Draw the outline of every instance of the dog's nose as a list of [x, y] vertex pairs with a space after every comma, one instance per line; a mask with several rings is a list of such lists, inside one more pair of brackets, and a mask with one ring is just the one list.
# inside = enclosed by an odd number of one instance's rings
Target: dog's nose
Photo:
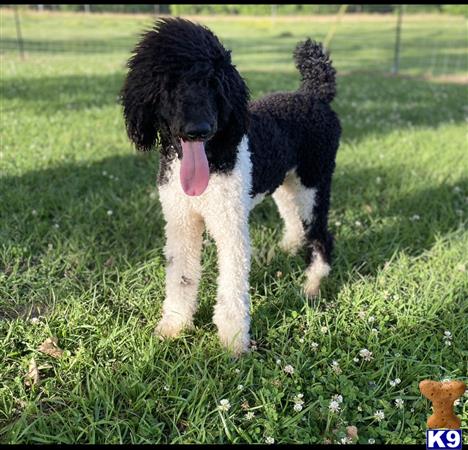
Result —
[[184, 133], [188, 139], [193, 140], [199, 140], [207, 138], [211, 134], [212, 128], [208, 122], [201, 122], [199, 123], [188, 123], [185, 128]]

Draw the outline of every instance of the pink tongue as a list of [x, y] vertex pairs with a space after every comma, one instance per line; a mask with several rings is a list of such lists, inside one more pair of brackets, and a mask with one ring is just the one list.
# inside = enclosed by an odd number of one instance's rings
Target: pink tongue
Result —
[[203, 141], [185, 141], [181, 139], [182, 149], [183, 153], [180, 171], [180, 178], [182, 187], [185, 193], [191, 196], [199, 196], [204, 192], [208, 184], [209, 178], [209, 168]]

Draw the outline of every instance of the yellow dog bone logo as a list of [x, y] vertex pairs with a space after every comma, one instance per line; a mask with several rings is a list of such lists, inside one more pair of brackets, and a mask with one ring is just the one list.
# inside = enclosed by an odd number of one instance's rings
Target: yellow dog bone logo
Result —
[[466, 385], [461, 381], [439, 382], [428, 380], [424, 380], [419, 383], [420, 392], [428, 399], [432, 402], [433, 408], [433, 414], [428, 418], [427, 423], [428, 428], [435, 429], [447, 428], [450, 429], [460, 429], [461, 421], [453, 412], [453, 407], [454, 401], [460, 397], [466, 391]]

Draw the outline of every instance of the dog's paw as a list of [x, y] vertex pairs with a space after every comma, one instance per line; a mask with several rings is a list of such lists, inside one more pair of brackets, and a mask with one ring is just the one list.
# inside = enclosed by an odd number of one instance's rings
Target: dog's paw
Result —
[[248, 321], [243, 320], [240, 318], [234, 321], [232, 317], [226, 317], [220, 318], [220, 316], [215, 314], [214, 321], [218, 329], [218, 335], [221, 345], [235, 356], [239, 356], [249, 350], [250, 339], [249, 330], [249, 325]]
[[192, 327], [193, 324], [182, 321], [176, 316], [163, 316], [158, 324], [155, 329], [155, 335], [162, 339], [173, 338], [177, 337], [183, 329]]
[[285, 236], [280, 242], [279, 244], [279, 248], [284, 252], [290, 254], [288, 255], [294, 256], [299, 250], [302, 247], [303, 243], [302, 239], [298, 239], [297, 237], [292, 238], [292, 237]]
[[304, 293], [310, 298], [316, 297], [319, 293], [320, 284], [322, 279], [328, 275], [330, 271], [330, 267], [328, 263], [327, 264], [319, 254], [311, 264], [306, 271], [306, 280], [304, 284]]
[[241, 333], [240, 331], [233, 336], [219, 331], [218, 334], [221, 343], [224, 348], [234, 356], [238, 357], [245, 353], [249, 351], [250, 338], [249, 334]]
[[303, 287], [304, 294], [310, 299], [312, 299], [318, 296], [320, 288], [320, 280], [314, 279], [306, 279], [306, 280]]

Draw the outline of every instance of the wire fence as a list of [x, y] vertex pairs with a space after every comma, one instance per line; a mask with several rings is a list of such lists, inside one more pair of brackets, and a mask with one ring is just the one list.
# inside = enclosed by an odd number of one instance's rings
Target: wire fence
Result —
[[[468, 72], [468, 47], [467, 22], [463, 16], [431, 15], [406, 15], [403, 7], [399, 7], [396, 14], [355, 15], [346, 10], [346, 5], [342, 5], [333, 16], [295, 17], [274, 15], [261, 18], [256, 17], [218, 18], [211, 16], [196, 17], [199, 21], [213, 23], [222, 30], [223, 19], [227, 27], [235, 23], [244, 24], [245, 36], [239, 24], [238, 35], [219, 36], [241, 63], [254, 58], [260, 63], [273, 65], [290, 64], [292, 48], [299, 39], [307, 35], [325, 43], [339, 72], [361, 70], [420, 75], [442, 76], [449, 75], [466, 76]], [[135, 44], [143, 24], [148, 27], [161, 10], [159, 4], [144, 16], [137, 19], [127, 15], [112, 19], [112, 15], [100, 14], [34, 12], [18, 8], [2, 9], [2, 28], [0, 51], [4, 54], [16, 53], [24, 57], [36, 54], [52, 55], [57, 54], [121, 54], [126, 57]], [[254, 37], [249, 37], [248, 29], [250, 25], [259, 31]], [[124, 25], [126, 18], [132, 26], [130, 33]], [[99, 19], [107, 21], [101, 32]], [[43, 25], [51, 28], [44, 31]], [[65, 15], [68, 22], [62, 22]], [[113, 19], [116, 25], [112, 26]]]

